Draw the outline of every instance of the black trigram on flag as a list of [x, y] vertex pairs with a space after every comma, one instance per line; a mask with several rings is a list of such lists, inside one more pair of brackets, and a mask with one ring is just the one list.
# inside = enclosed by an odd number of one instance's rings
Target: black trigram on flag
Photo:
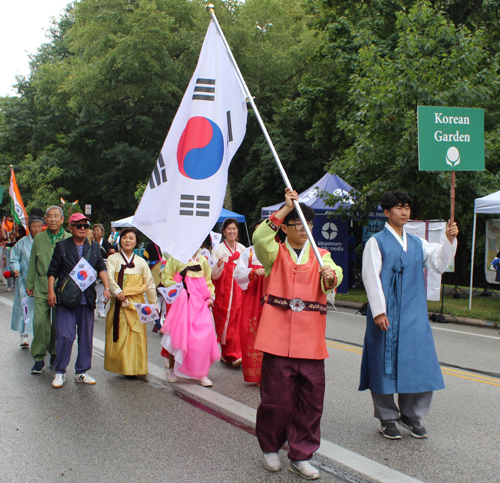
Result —
[[180, 215], [185, 216], [200, 216], [207, 217], [209, 216], [210, 202], [210, 196], [200, 195], [194, 195], [182, 194], [180, 197]]
[[215, 101], [215, 79], [197, 78], [196, 85], [194, 89], [194, 93], [192, 98], [193, 100], [210, 101]]
[[151, 189], [153, 189], [163, 183], [167, 181], [167, 177], [165, 168], [165, 164], [161, 152], [156, 164], [153, 172], [150, 178], [149, 185]]

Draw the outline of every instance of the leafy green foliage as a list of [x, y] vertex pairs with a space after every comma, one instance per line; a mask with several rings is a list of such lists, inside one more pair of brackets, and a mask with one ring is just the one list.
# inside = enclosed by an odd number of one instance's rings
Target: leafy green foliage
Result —
[[[458, 174], [456, 216], [462, 230], [460, 249], [470, 248], [473, 199], [500, 188], [500, 101], [498, 80], [500, 47], [500, 4], [493, 0], [301, 0], [227, 0], [216, 3], [216, 13], [293, 186], [300, 192], [323, 176], [326, 166], [351, 184], [360, 193], [355, 210], [365, 219], [386, 189], [404, 188], [415, 202], [413, 215], [422, 218], [448, 218], [450, 174], [418, 171], [416, 105], [484, 107], [486, 172]], [[8, 166], [12, 163], [27, 207], [56, 202], [60, 196], [93, 205], [93, 219], [104, 221], [133, 214], [196, 64], [209, 19], [201, 0], [82, 0], [68, 6], [64, 15], [52, 25], [49, 39], [32, 58], [30, 77], [18, 79], [19, 97], [0, 99], [0, 180], [8, 185]], [[282, 200], [284, 184], [254, 114], [250, 111], [246, 137], [230, 168], [229, 180], [233, 209], [258, 219], [261, 207]], [[459, 271], [467, 272], [467, 262], [458, 261]]]

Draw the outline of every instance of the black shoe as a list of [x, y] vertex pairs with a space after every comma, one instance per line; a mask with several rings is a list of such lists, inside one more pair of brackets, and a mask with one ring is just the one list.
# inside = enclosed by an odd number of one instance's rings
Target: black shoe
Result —
[[420, 421], [412, 419], [403, 415], [402, 414], [398, 423], [410, 430], [412, 436], [416, 438], [422, 439], [427, 438], [428, 435], [426, 429], [420, 423]]
[[380, 426], [379, 431], [385, 438], [394, 440], [403, 438], [402, 437], [400, 432], [398, 429], [395, 421], [380, 421]]
[[57, 357], [52, 355], [50, 356], [49, 367], [50, 369], [54, 369], [54, 363], [56, 358]]
[[44, 362], [43, 360], [41, 361], [36, 361], [31, 369], [31, 374], [41, 374], [44, 366]]

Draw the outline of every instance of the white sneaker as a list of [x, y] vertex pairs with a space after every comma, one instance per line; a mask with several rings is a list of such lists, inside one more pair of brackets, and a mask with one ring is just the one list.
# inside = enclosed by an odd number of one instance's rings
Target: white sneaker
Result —
[[66, 379], [66, 375], [65, 374], [57, 373], [54, 378], [52, 382], [52, 386], [55, 388], [59, 388], [62, 387]]
[[75, 374], [75, 382], [87, 384], [91, 385], [96, 384], [96, 380], [92, 377], [86, 373], [81, 373], [83, 374]]
[[264, 453], [263, 460], [263, 465], [265, 469], [272, 472], [276, 472], [280, 470], [281, 468], [281, 461], [279, 455], [280, 454], [276, 452], [272, 452], [270, 453]]
[[294, 461], [290, 460], [289, 470], [292, 472], [297, 474], [303, 478], [308, 480], [312, 480], [320, 478], [320, 474], [318, 470], [308, 461]]
[[167, 381], [170, 383], [177, 383], [178, 381], [178, 379], [174, 372], [174, 369], [167, 368], [166, 373]]
[[213, 385], [212, 381], [206, 376], [203, 376], [198, 382], [198, 384], [204, 387], [212, 387]]
[[104, 318], [106, 317], [105, 313], [101, 312], [99, 312], [98, 315], [99, 318]]
[[29, 348], [30, 346], [29, 347], [28, 335], [26, 334], [22, 334], [21, 337], [20, 347], [24, 349], [25, 348]]
[[14, 289], [10, 287], [9, 286], [6, 290], [6, 292], [10, 292], [15, 290]]

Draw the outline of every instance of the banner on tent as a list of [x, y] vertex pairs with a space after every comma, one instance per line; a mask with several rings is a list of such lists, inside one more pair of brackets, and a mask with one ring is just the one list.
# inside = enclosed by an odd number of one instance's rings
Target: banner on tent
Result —
[[495, 283], [496, 271], [491, 265], [493, 260], [500, 249], [500, 219], [492, 219], [486, 222], [485, 251], [485, 276], [487, 283]]
[[348, 268], [347, 248], [348, 228], [348, 224], [340, 218], [328, 218], [324, 215], [317, 215], [314, 220], [314, 224], [312, 233], [318, 247], [330, 251], [333, 261], [343, 269], [344, 279], [337, 289], [337, 293], [347, 293], [348, 289], [348, 282], [347, 278]]

